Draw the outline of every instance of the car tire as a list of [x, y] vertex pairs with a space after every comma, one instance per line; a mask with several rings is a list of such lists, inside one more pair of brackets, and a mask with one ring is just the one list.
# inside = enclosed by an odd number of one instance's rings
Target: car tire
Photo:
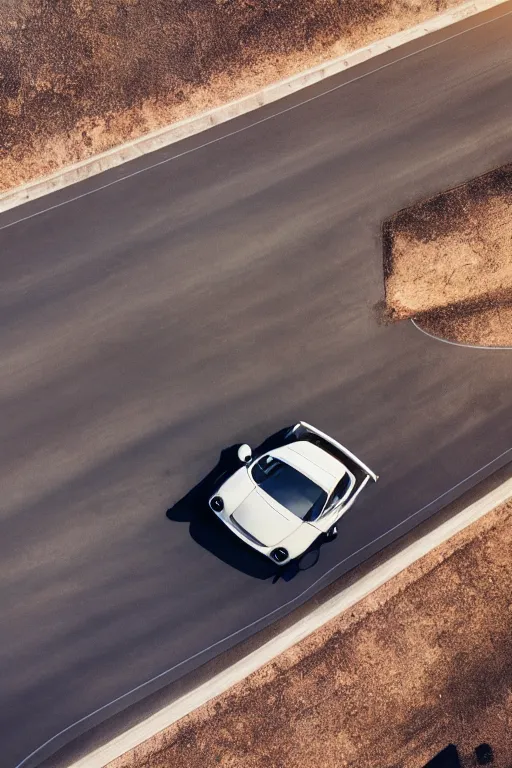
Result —
[[336, 539], [338, 534], [338, 530], [336, 525], [334, 525], [326, 532], [325, 537], [327, 541], [332, 541]]

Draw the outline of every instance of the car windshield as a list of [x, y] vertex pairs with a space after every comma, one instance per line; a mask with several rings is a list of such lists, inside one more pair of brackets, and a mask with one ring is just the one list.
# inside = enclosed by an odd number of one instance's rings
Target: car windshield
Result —
[[285, 507], [302, 520], [314, 520], [320, 513], [326, 501], [326, 492], [310, 479], [289, 465], [274, 457], [267, 455], [259, 460], [252, 468], [252, 475], [255, 483], [280, 504]]

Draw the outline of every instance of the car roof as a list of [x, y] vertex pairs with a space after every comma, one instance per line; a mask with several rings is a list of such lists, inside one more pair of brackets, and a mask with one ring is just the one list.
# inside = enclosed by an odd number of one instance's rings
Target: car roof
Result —
[[289, 464], [312, 480], [328, 493], [332, 491], [347, 471], [344, 465], [338, 460], [319, 447], [308, 441], [297, 441], [268, 452], [268, 454], [279, 458]]

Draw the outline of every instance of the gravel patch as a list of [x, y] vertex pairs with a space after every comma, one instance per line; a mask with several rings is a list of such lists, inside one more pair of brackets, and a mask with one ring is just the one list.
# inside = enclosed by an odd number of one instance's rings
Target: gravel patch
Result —
[[384, 224], [384, 270], [387, 318], [394, 321], [413, 317], [422, 328], [445, 339], [462, 343], [491, 346], [512, 346], [512, 165], [507, 165], [400, 212]]

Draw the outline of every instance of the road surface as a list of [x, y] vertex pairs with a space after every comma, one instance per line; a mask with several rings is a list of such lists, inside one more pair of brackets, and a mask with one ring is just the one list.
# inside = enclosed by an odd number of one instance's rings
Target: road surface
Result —
[[[408, 322], [387, 328], [378, 324], [374, 307], [383, 297], [380, 222], [399, 208], [511, 160], [512, 19], [510, 15], [468, 32], [474, 20], [436, 35], [347, 72], [277, 104], [0, 217], [2, 261], [0, 328], [1, 645], [0, 652], [2, 765], [13, 766], [61, 729], [165, 670], [186, 661], [159, 680], [166, 683], [275, 616], [348, 569], [431, 514], [512, 456], [510, 385], [512, 362], [510, 353], [465, 350], [429, 340]], [[268, 434], [301, 418], [339, 438], [382, 477], [341, 522], [337, 541], [321, 549], [318, 563], [276, 583], [268, 569], [222, 536], [194, 503], [174, 505], [213, 467], [222, 448], [245, 440], [255, 445]]]

